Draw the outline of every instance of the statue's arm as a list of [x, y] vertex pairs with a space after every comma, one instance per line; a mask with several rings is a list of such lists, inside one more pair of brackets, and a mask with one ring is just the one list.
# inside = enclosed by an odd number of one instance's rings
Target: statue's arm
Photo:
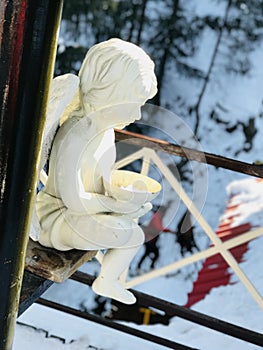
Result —
[[151, 203], [146, 203], [145, 205], [138, 207], [138, 205], [128, 202], [123, 202], [115, 200], [114, 198], [95, 193], [89, 193], [85, 192], [80, 195], [81, 202], [85, 211], [90, 214], [103, 213], [107, 213], [128, 215], [134, 218], [142, 216], [149, 211], [152, 207]]
[[70, 176], [64, 176], [60, 178], [59, 183], [61, 198], [66, 207], [76, 213], [82, 214], [91, 215], [102, 213], [108, 213], [124, 215], [128, 215], [135, 218], [143, 215], [149, 211], [152, 207], [151, 203], [147, 203], [143, 206], [139, 206], [133, 203], [117, 201], [117, 200], [111, 197], [96, 193], [85, 192], [78, 188], [77, 181], [71, 181]]
[[131, 215], [133, 217], [138, 217], [143, 215], [151, 209], [151, 204], [149, 203], [143, 206], [134, 203], [118, 201], [114, 198], [97, 193], [87, 192], [84, 189], [80, 174], [81, 170], [79, 166], [78, 157], [79, 153], [73, 154], [74, 146], [69, 147], [64, 147], [57, 155], [56, 160], [55, 179], [57, 192], [58, 192], [61, 199], [66, 207], [74, 212], [81, 214], [89, 214], [91, 215], [101, 213], [111, 213]]
[[[83, 152], [85, 148], [85, 132], [87, 132], [84, 127], [74, 128], [73, 133], [69, 132], [70, 128], [70, 124], [67, 129], [62, 127], [58, 133], [55, 140], [51, 157], [53, 166], [52, 172], [54, 173], [56, 191], [66, 207], [76, 213], [90, 215], [101, 213], [124, 214], [134, 217], [138, 217], [143, 215], [151, 209], [151, 204], [148, 203], [143, 206], [128, 202], [121, 202], [111, 197], [99, 193], [85, 192], [81, 175], [82, 167], [82, 163], [87, 161]], [[80, 122], [78, 126], [82, 126]]]

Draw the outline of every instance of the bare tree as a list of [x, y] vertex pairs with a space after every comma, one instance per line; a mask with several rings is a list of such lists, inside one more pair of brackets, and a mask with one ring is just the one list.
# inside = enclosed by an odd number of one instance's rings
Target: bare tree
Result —
[[210, 63], [206, 74], [204, 78], [202, 86], [197, 102], [194, 107], [191, 107], [189, 111], [195, 114], [196, 119], [195, 122], [194, 132], [197, 136], [201, 116], [200, 115], [200, 107], [204, 96], [211, 78], [212, 73], [216, 60], [216, 59], [221, 42], [222, 41], [223, 33], [225, 29], [225, 24], [226, 24], [231, 6], [232, 0], [228, 0], [227, 6], [226, 7], [222, 25], [219, 28], [218, 35], [213, 52], [212, 54]]

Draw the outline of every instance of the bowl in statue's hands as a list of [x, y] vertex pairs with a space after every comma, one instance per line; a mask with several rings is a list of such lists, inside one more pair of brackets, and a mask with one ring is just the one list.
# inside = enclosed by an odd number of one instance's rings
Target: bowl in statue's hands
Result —
[[149, 177], [135, 172], [123, 170], [113, 170], [111, 174], [111, 180], [107, 182], [104, 178], [104, 186], [106, 191], [109, 195], [117, 200], [121, 201], [130, 202], [142, 205], [153, 200], [160, 192], [162, 187], [159, 182]]

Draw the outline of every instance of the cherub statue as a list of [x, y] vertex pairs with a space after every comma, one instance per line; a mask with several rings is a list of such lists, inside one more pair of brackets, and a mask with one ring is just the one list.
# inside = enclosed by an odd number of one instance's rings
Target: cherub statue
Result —
[[79, 76], [67, 75], [57, 81], [50, 98], [60, 100], [68, 96], [64, 91], [71, 90], [69, 94], [71, 102], [65, 101], [62, 108], [56, 108], [62, 123], [55, 136], [49, 160], [48, 180], [43, 190], [37, 194], [36, 210], [41, 230], [37, 239], [42, 245], [63, 251], [72, 249], [91, 250], [107, 249], [102, 262], [100, 272], [91, 287], [97, 294], [112, 298], [127, 304], [133, 304], [137, 299], [119, 282], [119, 277], [128, 266], [138, 250], [144, 242], [144, 233], [135, 220], [151, 210], [151, 202], [137, 203], [133, 201], [121, 201], [107, 194], [105, 190], [105, 182], [110, 183], [112, 171], [116, 160], [116, 152], [114, 140], [114, 128], [122, 128], [141, 117], [140, 107], [157, 93], [157, 84], [154, 72], [154, 63], [142, 49], [131, 43], [118, 39], [111, 39], [94, 46], [89, 50], [80, 69]]

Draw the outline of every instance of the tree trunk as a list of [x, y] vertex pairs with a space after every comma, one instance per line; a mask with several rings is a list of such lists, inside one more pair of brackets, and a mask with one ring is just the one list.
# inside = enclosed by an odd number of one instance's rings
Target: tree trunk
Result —
[[166, 64], [168, 60], [169, 56], [170, 46], [171, 46], [173, 42], [173, 38], [175, 34], [171, 26], [177, 19], [177, 15], [179, 7], [179, 0], [174, 0], [173, 5], [172, 13], [167, 22], [168, 31], [166, 39], [163, 45], [163, 54], [160, 60], [160, 62], [158, 66], [157, 76], [158, 84], [158, 92], [156, 95], [153, 100], [154, 104], [160, 105], [161, 101], [161, 93], [163, 82], [163, 80], [165, 73]]
[[142, 2], [141, 17], [140, 15], [139, 26], [137, 36], [137, 37], [136, 41], [137, 45], [140, 45], [141, 41], [141, 37], [143, 29], [143, 28], [145, 21], [145, 16], [146, 8], [148, 0], [143, 0]]
[[219, 47], [221, 43], [222, 38], [225, 25], [227, 21], [232, 2], [232, 0], [228, 0], [228, 4], [227, 4], [223, 21], [223, 25], [219, 28], [219, 33], [214, 49], [211, 59], [210, 63], [206, 76], [205, 76], [203, 85], [196, 104], [193, 109], [196, 115], [196, 122], [194, 130], [194, 134], [196, 135], [197, 134], [200, 122], [200, 107], [211, 77], [212, 71], [214, 67]]
[[155, 95], [153, 99], [153, 103], [159, 106], [160, 106], [161, 100], [161, 93], [163, 82], [164, 74], [168, 56], [168, 49], [166, 46], [163, 51], [163, 55], [162, 55], [158, 69], [157, 75], [158, 87], [158, 91], [156, 95]]

